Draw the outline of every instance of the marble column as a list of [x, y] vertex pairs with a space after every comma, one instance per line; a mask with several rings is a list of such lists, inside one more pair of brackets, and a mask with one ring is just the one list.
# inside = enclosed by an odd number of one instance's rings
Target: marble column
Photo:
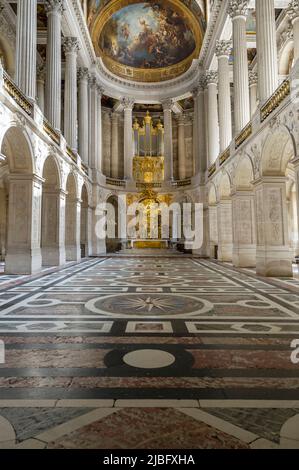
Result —
[[296, 63], [299, 58], [299, 0], [291, 0], [288, 6], [287, 11], [288, 14], [291, 20], [293, 26], [294, 40], [294, 62]]
[[256, 237], [255, 228], [254, 205], [254, 193], [251, 191], [241, 190], [243, 191], [236, 191], [232, 197], [233, 223], [233, 265], [237, 267], [256, 267]]
[[47, 62], [46, 85], [46, 115], [49, 121], [55, 129], [60, 130], [61, 128], [61, 22], [64, 5], [64, 0], [46, 0], [45, 6], [48, 18], [47, 39]]
[[229, 145], [232, 139], [232, 128], [231, 105], [230, 82], [230, 76], [229, 59], [231, 51], [231, 41], [221, 40], [223, 41], [217, 41], [216, 46], [216, 53], [218, 60], [218, 84], [219, 106], [219, 123], [220, 145], [220, 152], [222, 153]]
[[79, 89], [79, 101], [78, 124], [78, 134], [79, 154], [83, 162], [88, 165], [88, 125], [89, 121], [88, 117], [89, 113], [89, 92], [88, 85], [89, 73], [88, 68], [82, 67], [78, 71]]
[[255, 206], [256, 224], [257, 242], [256, 269], [257, 275], [266, 276], [283, 276], [292, 277], [292, 255], [289, 244], [287, 203], [286, 198], [286, 181], [285, 177], [274, 177], [268, 176], [259, 180], [254, 183], [255, 197]]
[[124, 112], [124, 175], [125, 179], [129, 181], [133, 180], [133, 156], [134, 152], [133, 143], [133, 132], [132, 125], [133, 127], [132, 113], [134, 104], [134, 100], [125, 97], [122, 101]]
[[98, 135], [97, 140], [98, 144], [97, 157], [97, 167], [96, 167], [99, 172], [102, 173], [103, 167], [103, 158], [102, 137], [102, 101], [103, 89], [98, 83], [97, 88], [97, 111], [98, 115], [97, 124], [97, 131]]
[[251, 71], [249, 73], [249, 79], [250, 99], [250, 107], [251, 117], [253, 116], [257, 109], [258, 105], [258, 95], [257, 97], [258, 89], [258, 76], [257, 72]]
[[97, 169], [98, 142], [98, 99], [97, 82], [96, 78], [93, 74], [89, 80], [89, 166], [93, 169]]
[[32, 274], [41, 271], [41, 251], [40, 247], [41, 231], [41, 208], [42, 180], [36, 176], [28, 175], [14, 174], [9, 177], [9, 196], [8, 217], [7, 240], [7, 246], [5, 262], [5, 274]]
[[[249, 0], [229, 0], [228, 12], [232, 19], [233, 27], [233, 45], [234, 67], [234, 103], [235, 125], [235, 134], [238, 134], [246, 125], [250, 120], [249, 80], [248, 75], [248, 61], [247, 50], [246, 27], [246, 17]], [[256, 3], [263, 3], [259, 1]]]
[[37, 103], [42, 113], [44, 113], [45, 107], [45, 68], [44, 66], [40, 66], [37, 70]]
[[185, 117], [183, 113], [182, 113], [177, 116], [178, 129], [178, 172], [179, 180], [184, 180], [186, 177], [186, 157], [185, 136]]
[[173, 143], [172, 120], [172, 107], [173, 105], [172, 100], [168, 100], [162, 103], [163, 107], [164, 121], [164, 181], [173, 181]]
[[78, 38], [72, 37], [65, 37], [64, 40], [63, 45], [66, 58], [65, 71], [64, 107], [64, 136], [68, 145], [74, 150], [78, 150], [77, 139], [77, 68], [77, 55], [79, 48]]
[[[42, 253], [42, 263], [46, 266], [60, 266], [64, 264], [66, 260], [65, 245], [65, 218], [66, 212], [65, 208], [66, 202], [66, 194], [64, 190], [52, 186], [44, 185], [42, 196], [42, 247], [41, 245]], [[47, 214], [51, 214], [50, 218], [45, 215]]]
[[16, 83], [28, 98], [35, 100], [36, 96], [36, 62], [37, 40], [37, 0], [18, 0], [17, 7], [16, 47]]
[[74, 199], [67, 195], [66, 200], [66, 213], [65, 240], [65, 244], [66, 260], [79, 262], [81, 258], [80, 239], [81, 210], [81, 200], [74, 198]]
[[262, 1], [256, 1], [256, 11], [257, 31], [256, 35], [257, 41], [258, 72], [259, 95], [260, 103], [263, 104], [271, 96], [278, 86], [278, 62], [277, 47], [276, 34], [275, 11], [274, 0], [264, 0]]
[[232, 261], [233, 240], [232, 227], [232, 203], [231, 199], [223, 199], [218, 202], [217, 208], [217, 217], [218, 239], [218, 259], [223, 262], [228, 262]]
[[206, 74], [206, 79], [208, 91], [208, 156], [209, 166], [211, 166], [216, 160], [219, 154], [219, 130], [218, 111], [217, 88], [218, 77], [216, 71], [208, 71]]
[[192, 92], [194, 103], [193, 133], [193, 148], [194, 170], [194, 174], [196, 175], [200, 173], [203, 175], [207, 168], [206, 151], [206, 121], [204, 91], [204, 82], [201, 80], [198, 88], [194, 89]]
[[111, 118], [111, 174], [112, 178], [119, 178], [119, 146], [118, 135], [119, 117], [118, 113], [114, 112], [113, 111]]

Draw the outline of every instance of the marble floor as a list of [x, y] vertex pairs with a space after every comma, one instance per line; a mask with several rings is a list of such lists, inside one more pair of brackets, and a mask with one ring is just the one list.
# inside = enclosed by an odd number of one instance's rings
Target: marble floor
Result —
[[257, 278], [253, 270], [238, 270], [229, 265], [190, 257], [128, 256], [87, 259], [59, 270], [46, 270], [41, 275], [32, 277], [0, 275], [0, 339], [5, 344], [5, 360], [0, 366], [0, 448], [196, 449], [207, 448], [299, 448], [299, 365], [291, 361], [291, 342], [299, 337], [299, 279], [273, 279]]

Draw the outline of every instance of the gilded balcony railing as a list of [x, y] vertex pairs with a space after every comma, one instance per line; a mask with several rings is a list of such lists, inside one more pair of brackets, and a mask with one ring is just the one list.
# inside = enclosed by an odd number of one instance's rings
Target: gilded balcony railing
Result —
[[70, 146], [67, 145], [66, 147], [66, 151], [68, 155], [74, 162], [75, 163], [77, 164], [77, 156], [73, 150], [72, 150]]
[[60, 145], [60, 135], [44, 117], [43, 124], [43, 128], [45, 133], [58, 145]]
[[235, 139], [235, 145], [236, 149], [238, 148], [251, 136], [252, 132], [252, 124], [250, 121], [242, 130], [239, 134]]
[[110, 177], [106, 178], [106, 184], [119, 187], [124, 187], [126, 186], [126, 182], [123, 180], [112, 178], [108, 178]]
[[81, 162], [81, 167], [84, 173], [88, 176], [88, 166], [83, 162]]
[[5, 71], [3, 71], [4, 88], [8, 93], [14, 100], [29, 116], [33, 117], [33, 106], [32, 104], [25, 95], [13, 81]]
[[211, 177], [216, 171], [216, 163], [215, 163], [209, 167], [208, 172], [208, 177]]
[[273, 94], [267, 102], [262, 106], [261, 111], [261, 122], [262, 122], [283, 102], [286, 97], [290, 95], [291, 91], [291, 85], [289, 79], [286, 79], [278, 88]]
[[191, 184], [191, 180], [190, 178], [188, 179], [173, 181], [172, 185], [175, 187], [181, 187], [190, 186]]
[[230, 147], [229, 147], [220, 155], [219, 159], [220, 163], [220, 165], [224, 164], [226, 160], [230, 157]]

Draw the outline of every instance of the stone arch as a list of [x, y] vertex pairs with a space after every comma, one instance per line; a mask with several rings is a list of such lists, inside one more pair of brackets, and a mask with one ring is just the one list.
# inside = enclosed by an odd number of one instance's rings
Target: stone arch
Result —
[[111, 193], [107, 195], [106, 203], [110, 206], [107, 210], [107, 223], [110, 227], [114, 233], [110, 234], [110, 232], [108, 229], [106, 240], [106, 251], [112, 253], [110, 252], [115, 252], [121, 249], [120, 239], [118, 238], [119, 234], [119, 204], [118, 197], [115, 193]]
[[291, 159], [296, 155], [293, 137], [286, 126], [281, 126], [273, 133], [272, 133], [267, 137], [262, 150], [261, 167], [261, 176], [285, 176], [287, 167]]
[[254, 171], [252, 162], [249, 156], [243, 156], [239, 161], [235, 172], [234, 181], [234, 187], [236, 191], [248, 190], [252, 190], [252, 185], [254, 178]]
[[[39, 243], [40, 239], [40, 201], [41, 183], [39, 179], [34, 177], [34, 159], [31, 141], [25, 130], [9, 123], [2, 135], [1, 146], [2, 161], [0, 172], [0, 201], [1, 224], [0, 230], [1, 234], [1, 256], [5, 261], [5, 271], [9, 274], [29, 274], [39, 271], [41, 266], [40, 249]], [[35, 250], [32, 256], [33, 246]]]
[[78, 191], [77, 180], [75, 174], [71, 171], [68, 175], [66, 182], [65, 214], [65, 241], [66, 261], [79, 261], [81, 257], [80, 250], [80, 219], [81, 221], [80, 213], [81, 205], [79, 201], [78, 195]]
[[218, 200], [220, 201], [225, 199], [229, 199], [231, 196], [231, 181], [229, 176], [227, 172], [225, 170], [224, 172], [221, 176], [218, 188]]
[[9, 125], [4, 131], [1, 142], [1, 153], [7, 158], [8, 168], [11, 173], [30, 174], [34, 173], [35, 166], [34, 163], [34, 154], [32, 144], [30, 138], [25, 130], [20, 127], [13, 125]]
[[45, 160], [42, 170], [43, 183], [42, 202], [42, 224], [41, 237], [42, 259], [43, 265], [52, 266], [61, 265], [65, 263], [64, 232], [64, 227], [60, 226], [64, 223], [64, 195], [61, 190], [61, 174], [59, 166], [55, 156], [51, 154]]
[[279, 58], [278, 66], [279, 70], [279, 75], [288, 75], [291, 71], [293, 65], [294, 57], [294, 44], [293, 39], [289, 38], [285, 43], [280, 53]]

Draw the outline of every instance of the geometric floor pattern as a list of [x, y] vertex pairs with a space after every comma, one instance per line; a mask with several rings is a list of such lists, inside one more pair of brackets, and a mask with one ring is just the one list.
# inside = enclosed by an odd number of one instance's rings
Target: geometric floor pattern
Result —
[[123, 257], [89, 258], [53, 273], [53, 269], [33, 277], [0, 276], [0, 339], [5, 343], [5, 362], [0, 365], [0, 448], [196, 449], [201, 448], [299, 448], [299, 365], [291, 361], [291, 342], [299, 337], [299, 279], [258, 278], [252, 270], [239, 270], [229, 265], [195, 258]]

